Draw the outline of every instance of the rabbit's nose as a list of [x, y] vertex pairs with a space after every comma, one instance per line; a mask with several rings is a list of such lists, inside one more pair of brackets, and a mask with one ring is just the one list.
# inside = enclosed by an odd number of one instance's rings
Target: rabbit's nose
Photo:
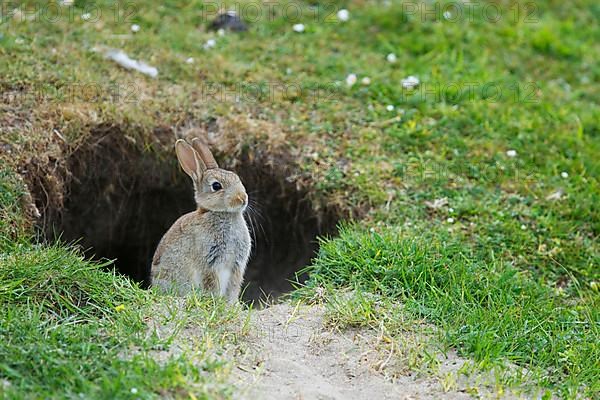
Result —
[[243, 205], [247, 203], [247, 201], [248, 197], [246, 193], [238, 193], [232, 200], [232, 204], [235, 205]]

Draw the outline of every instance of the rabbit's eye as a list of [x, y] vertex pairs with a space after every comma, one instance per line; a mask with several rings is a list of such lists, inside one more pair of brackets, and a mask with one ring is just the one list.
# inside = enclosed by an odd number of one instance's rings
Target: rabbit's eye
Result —
[[222, 189], [222, 185], [218, 182], [213, 182], [211, 185], [211, 187], [214, 192], [218, 191]]

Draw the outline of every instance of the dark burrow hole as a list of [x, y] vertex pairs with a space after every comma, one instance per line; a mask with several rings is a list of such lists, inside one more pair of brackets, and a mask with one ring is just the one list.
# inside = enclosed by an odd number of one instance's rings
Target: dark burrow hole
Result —
[[[174, 156], [162, 161], [155, 155], [143, 151], [119, 134], [104, 134], [76, 150], [68, 159], [68, 177], [64, 207], [60, 210], [45, 210], [43, 217], [42, 233], [46, 240], [53, 241], [59, 237], [64, 242], [76, 242], [88, 256], [98, 260], [114, 259], [116, 270], [144, 286], [148, 287], [151, 259], [159, 240], [177, 218], [195, 208], [191, 181], [178, 166]], [[308, 264], [318, 249], [317, 236], [334, 234], [338, 214], [329, 208], [316, 213], [305, 191], [297, 191], [296, 183], [286, 180], [285, 165], [267, 166], [243, 156], [233, 169], [239, 174], [249, 194], [254, 212], [249, 211], [246, 218], [252, 225], [253, 246], [251, 258], [245, 276], [243, 300], [247, 301], [272, 299], [294, 288], [290, 281], [305, 280], [307, 274], [297, 275], [298, 271]], [[36, 201], [43, 202], [43, 190], [36, 189]], [[225, 159], [221, 167], [228, 168]]]

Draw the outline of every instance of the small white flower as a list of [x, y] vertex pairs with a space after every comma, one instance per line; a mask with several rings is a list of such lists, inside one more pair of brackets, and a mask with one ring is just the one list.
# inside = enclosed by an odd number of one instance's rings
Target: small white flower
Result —
[[507, 151], [506, 150], [506, 154], [507, 156], [512, 158], [517, 156], [517, 154], [516, 150], [511, 149]]
[[452, 17], [452, 13], [450, 11], [446, 11], [443, 13], [443, 17], [447, 20], [451, 18]]
[[298, 23], [293, 25], [293, 29], [294, 31], [299, 33], [304, 32], [305, 28], [304, 24]]
[[349, 11], [345, 9], [342, 9], [338, 11], [337, 16], [340, 21], [348, 21], [349, 17]]
[[411, 75], [406, 78], [401, 80], [402, 87], [408, 89], [412, 89], [418, 85], [419, 85], [420, 81], [417, 77]]
[[560, 172], [562, 173], [560, 174], [562, 178], [566, 179], [570, 176], [569, 175], [567, 172], [563, 171], [564, 172]]
[[395, 105], [387, 105], [386, 107], [387, 111], [393, 111], [395, 107], [393, 106]]
[[450, 217], [448, 219], [447, 217], [447, 222], [451, 224], [455, 222], [454, 218]]
[[214, 39], [208, 39], [204, 45], [203, 48], [206, 49], [210, 49], [215, 47], [216, 45], [216, 40]]
[[286, 74], [289, 75], [291, 75], [293, 71], [292, 70], [291, 68], [287, 68], [286, 70]]
[[138, 24], [134, 24], [132, 25], [131, 26], [131, 31], [135, 33], [140, 31], [140, 26]]
[[372, 80], [368, 77], [363, 77], [361, 81], [362, 85], [368, 86], [369, 84], [370, 86], [371, 81]]
[[135, 388], [131, 388], [130, 392], [133, 394], [137, 394], [138, 393], [138, 389], [134, 387]]
[[85, 21], [89, 20], [91, 18], [91, 14], [89, 13], [85, 13], [81, 15], [81, 19]]
[[357, 78], [356, 74], [352, 74], [354, 73], [350, 74], [346, 77], [346, 82], [347, 86], [351, 87], [356, 83], [357, 79]]
[[217, 32], [218, 36], [224, 36], [226, 32], [225, 31], [223, 28], [219, 28]]
[[527, 226], [523, 224], [520, 226], [521, 230], [526, 230], [527, 228]]
[[386, 58], [388, 62], [393, 63], [395, 63], [397, 60], [397, 58], [395, 54], [393, 53], [389, 53]]
[[374, 233], [375, 232], [375, 228], [372, 227], [368, 230], [372, 233]]
[[189, 64], [193, 64], [195, 60], [193, 59], [195, 58], [190, 57], [186, 59], [186, 63]]
[[454, 209], [450, 207], [448, 210], [450, 213], [454, 212]]

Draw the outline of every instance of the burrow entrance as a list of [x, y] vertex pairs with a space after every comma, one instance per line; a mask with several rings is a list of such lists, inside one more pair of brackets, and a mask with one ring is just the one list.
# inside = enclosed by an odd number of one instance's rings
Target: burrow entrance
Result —
[[[64, 205], [61, 210], [48, 210], [44, 213], [42, 232], [46, 240], [52, 241], [58, 238], [64, 242], [76, 242], [88, 256], [98, 260], [114, 259], [116, 270], [148, 288], [151, 260], [155, 249], [162, 236], [178, 217], [195, 209], [191, 182], [177, 164], [174, 153], [166, 159], [142, 150], [119, 133], [98, 136], [72, 153], [67, 162], [68, 176]], [[247, 301], [271, 299], [292, 289], [291, 280], [304, 280], [307, 276], [298, 276], [297, 272], [309, 263], [318, 248], [317, 236], [334, 233], [338, 214], [329, 208], [317, 213], [307, 198], [307, 191], [297, 190], [295, 182], [286, 181], [285, 166], [268, 166], [243, 156], [234, 167], [248, 190], [253, 210], [247, 213], [253, 239], [252, 255], [245, 276], [245, 290], [243, 299]], [[36, 188], [36, 200], [43, 202], [43, 190]]]

